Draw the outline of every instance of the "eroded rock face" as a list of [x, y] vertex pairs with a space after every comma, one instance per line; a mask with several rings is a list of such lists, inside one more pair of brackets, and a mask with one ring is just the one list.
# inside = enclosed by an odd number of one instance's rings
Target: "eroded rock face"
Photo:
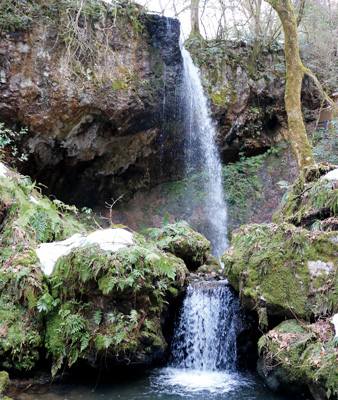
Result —
[[[53, 21], [47, 26], [35, 23], [29, 32], [1, 33], [0, 46], [0, 111], [2, 120], [16, 126], [29, 126], [29, 133], [22, 141], [22, 146], [31, 156], [23, 171], [49, 187], [52, 192], [61, 196], [63, 200], [84, 204], [103, 203], [110, 198], [161, 180], [163, 174], [158, 167], [163, 159], [167, 165], [173, 165], [172, 154], [179, 154], [179, 141], [167, 137], [164, 150], [162, 134], [164, 107], [169, 111], [175, 104], [175, 88], [181, 67], [181, 57], [179, 47], [179, 22], [152, 15], [143, 17], [136, 30], [128, 18], [119, 15], [114, 26], [111, 16], [107, 14], [106, 21], [96, 21], [89, 32], [88, 39], [96, 47], [94, 59], [77, 59], [76, 52], [70, 55], [72, 48], [67, 47], [58, 33], [58, 21]], [[175, 168], [165, 172], [168, 176], [178, 170], [179, 156]]]

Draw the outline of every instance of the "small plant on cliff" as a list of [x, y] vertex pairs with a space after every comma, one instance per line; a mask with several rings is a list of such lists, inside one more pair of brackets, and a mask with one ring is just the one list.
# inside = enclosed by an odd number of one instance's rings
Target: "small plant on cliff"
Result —
[[17, 132], [11, 129], [6, 127], [4, 123], [0, 122], [0, 160], [4, 159], [7, 161], [14, 163], [18, 161], [20, 162], [28, 160], [28, 155], [25, 153], [20, 153], [15, 143], [16, 140], [21, 136], [27, 134], [28, 128], [21, 128], [19, 132]]

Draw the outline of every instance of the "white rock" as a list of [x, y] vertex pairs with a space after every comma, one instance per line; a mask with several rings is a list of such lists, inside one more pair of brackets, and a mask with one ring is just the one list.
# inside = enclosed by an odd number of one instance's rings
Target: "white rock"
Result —
[[40, 203], [36, 198], [31, 195], [29, 195], [29, 201], [35, 204], [40, 204]]
[[36, 251], [37, 255], [41, 262], [43, 271], [46, 275], [50, 275], [53, 271], [56, 261], [61, 257], [70, 253], [72, 249], [86, 246], [92, 244], [98, 244], [101, 249], [105, 251], [116, 251], [121, 248], [133, 244], [132, 233], [120, 228], [110, 229], [94, 231], [86, 237], [79, 234], [76, 234], [64, 241], [40, 244]]
[[0, 177], [6, 177], [8, 175], [9, 171], [9, 170], [1, 161], [0, 164]]
[[314, 279], [320, 276], [324, 273], [326, 275], [332, 274], [334, 270], [334, 264], [331, 262], [326, 262], [319, 260], [315, 261], [308, 261], [308, 266], [311, 278]]
[[338, 314], [336, 314], [332, 317], [331, 322], [334, 326], [335, 330], [335, 337], [338, 337]]
[[329, 172], [325, 175], [321, 178], [323, 179], [330, 180], [338, 180], [338, 169], [335, 169]]

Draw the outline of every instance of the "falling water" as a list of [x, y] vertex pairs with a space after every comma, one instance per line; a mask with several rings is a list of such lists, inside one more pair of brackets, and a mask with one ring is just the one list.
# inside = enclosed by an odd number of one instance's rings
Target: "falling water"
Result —
[[163, 370], [160, 376], [162, 383], [174, 391], [178, 388], [187, 393], [199, 391], [206, 391], [220, 394], [232, 391], [240, 386], [247, 386], [248, 382], [245, 377], [241, 376], [236, 369], [237, 353], [236, 339], [245, 326], [241, 319], [241, 306], [235, 295], [224, 281], [218, 282], [200, 282], [192, 284], [187, 288], [187, 292], [175, 328], [174, 336], [171, 347], [171, 355], [168, 367]]
[[[187, 291], [176, 326], [171, 348], [171, 360], [170, 365], [161, 376], [168, 386], [180, 386], [189, 390], [202, 390], [217, 391], [223, 393], [231, 390], [244, 382], [238, 376], [236, 369], [236, 360], [237, 356], [236, 339], [241, 329], [240, 306], [233, 293], [225, 282], [219, 283], [202, 282], [188, 286]], [[189, 52], [182, 47], [183, 67], [182, 97], [181, 104], [186, 136], [186, 143], [185, 147], [187, 172], [193, 175], [198, 175], [204, 193], [203, 212], [206, 228], [203, 233], [207, 236], [211, 243], [213, 253], [219, 257], [228, 248], [227, 233], [227, 214], [222, 181], [222, 172], [220, 158], [215, 141], [216, 132], [215, 127], [209, 115], [207, 101], [204, 95], [198, 69], [194, 66]], [[190, 206], [193, 210], [197, 206], [191, 202]]]
[[236, 339], [238, 328], [236, 325], [237, 319], [233, 318], [239, 311], [240, 306], [236, 300], [234, 295], [223, 282], [202, 282], [188, 287], [181, 314], [176, 328], [172, 346], [172, 364], [178, 367], [198, 370], [211, 371], [215, 371], [219, 369], [234, 369], [236, 361]]
[[219, 153], [215, 142], [216, 130], [214, 125], [209, 115], [207, 100], [204, 94], [198, 69], [193, 63], [189, 52], [184, 48], [182, 48], [183, 66], [183, 74], [182, 107], [185, 118], [185, 128], [187, 137], [186, 144], [186, 157], [188, 170], [193, 173], [200, 173], [200, 177], [205, 194], [204, 201], [204, 210], [203, 214], [207, 227], [204, 233], [211, 242], [212, 250], [214, 254], [220, 258], [221, 254], [228, 248], [229, 244], [227, 238], [227, 213], [222, 180], [222, 171]]

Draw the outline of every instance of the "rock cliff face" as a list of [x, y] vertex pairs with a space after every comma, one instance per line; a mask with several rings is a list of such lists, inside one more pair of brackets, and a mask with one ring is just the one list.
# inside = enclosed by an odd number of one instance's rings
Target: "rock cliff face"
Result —
[[[115, 15], [102, 3], [101, 15], [94, 11], [91, 16], [81, 14], [65, 21], [62, 13], [47, 18], [43, 15], [32, 19], [29, 26], [1, 29], [0, 37], [0, 119], [14, 129], [27, 126], [29, 130], [18, 145], [30, 155], [22, 171], [48, 187], [46, 193], [52, 193], [66, 202], [99, 207], [122, 194], [128, 195], [164, 182], [182, 178], [184, 173], [183, 135], [180, 118], [184, 119], [180, 110], [182, 60], [179, 45], [179, 21], [153, 15], [147, 15], [134, 5], [122, 2]], [[249, 74], [246, 67], [251, 49], [243, 43], [222, 42], [210, 43], [190, 43], [189, 48], [200, 67], [204, 86], [210, 101], [213, 116], [217, 124], [218, 142], [224, 163], [237, 160], [240, 154], [251, 155], [260, 153], [273, 146], [285, 137], [283, 98], [284, 86], [284, 65], [282, 49], [267, 49], [262, 55], [255, 74]]]
[[121, 191], [134, 190], [161, 180], [162, 173], [158, 171], [159, 159], [166, 158], [166, 165], [173, 165], [171, 154], [179, 152], [179, 141], [170, 140], [162, 151], [164, 108], [168, 114], [175, 103], [175, 90], [181, 67], [181, 57], [179, 47], [179, 22], [157, 16], [140, 16], [136, 20], [122, 14], [115, 19], [107, 13], [105, 20], [93, 21], [82, 44], [80, 39], [78, 44], [88, 46], [82, 53], [75, 47], [67, 44], [60, 36], [60, 21], [52, 21], [48, 24], [34, 23], [29, 31], [9, 33], [2, 31], [0, 45], [0, 112], [2, 120], [14, 126], [29, 126], [29, 134], [22, 140], [22, 146], [31, 156], [23, 171], [49, 187], [51, 192], [58, 194], [65, 200], [82, 204], [91, 204], [110, 199]]
[[240, 152], [248, 156], [261, 153], [287, 137], [287, 132], [285, 128], [285, 117], [284, 100], [285, 78], [284, 53], [280, 46], [265, 49], [257, 61], [257, 70], [253, 73], [249, 73], [247, 66], [249, 62], [250, 56], [252, 50], [249, 45], [243, 42], [233, 42], [229, 41], [200, 43], [192, 41], [189, 45], [189, 49], [195, 56], [195, 62], [199, 64], [205, 89], [210, 99], [213, 116], [217, 124], [219, 133], [218, 140], [224, 162], [236, 161]]

